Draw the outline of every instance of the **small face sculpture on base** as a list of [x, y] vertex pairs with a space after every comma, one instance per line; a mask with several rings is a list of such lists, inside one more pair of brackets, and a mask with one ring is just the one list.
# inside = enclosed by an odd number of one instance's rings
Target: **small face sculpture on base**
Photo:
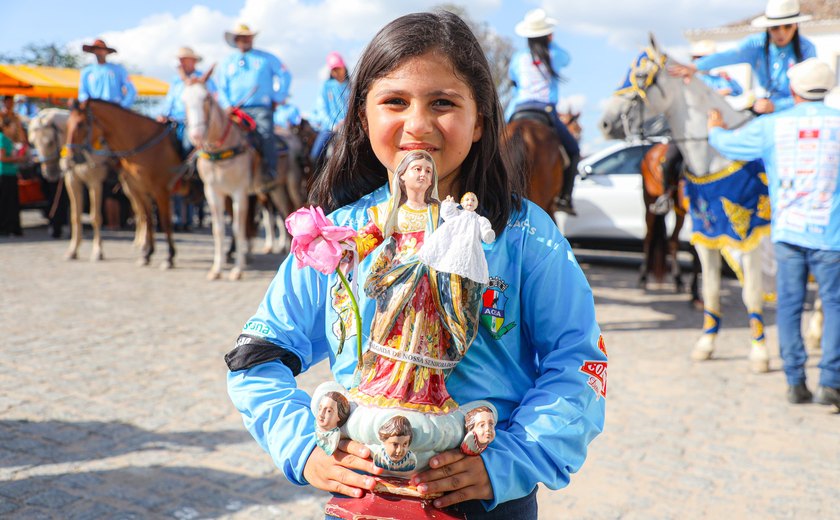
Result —
[[465, 428], [467, 433], [460, 447], [462, 453], [472, 456], [480, 454], [495, 437], [495, 432], [496, 418], [494, 413], [488, 406], [480, 406], [468, 412], [465, 417]]
[[379, 428], [378, 433], [381, 445], [370, 446], [375, 465], [384, 469], [397, 472], [410, 471], [416, 468], [417, 461], [415, 456], [409, 449], [413, 436], [411, 425], [406, 417], [398, 415], [391, 418]]
[[331, 391], [324, 394], [321, 398], [316, 416], [316, 442], [328, 455], [332, 455], [336, 449], [341, 436], [340, 427], [345, 424], [350, 414], [350, 408], [349, 401], [342, 393]]

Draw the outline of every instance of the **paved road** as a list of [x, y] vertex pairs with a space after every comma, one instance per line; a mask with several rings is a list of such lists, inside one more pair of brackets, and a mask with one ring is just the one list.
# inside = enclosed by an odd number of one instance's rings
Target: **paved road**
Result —
[[[326, 496], [318, 491], [289, 485], [245, 431], [225, 392], [223, 356], [258, 303], [281, 258], [257, 255], [243, 282], [206, 282], [204, 276], [212, 261], [209, 234], [178, 234], [177, 268], [169, 272], [136, 266], [128, 233], [106, 233], [105, 262], [62, 261], [66, 242], [47, 239], [45, 227], [28, 228], [23, 239], [0, 239], [0, 331], [4, 340], [0, 362], [0, 518], [318, 518]], [[687, 357], [702, 317], [688, 306], [686, 295], [674, 295], [665, 287], [644, 292], [634, 288], [635, 271], [626, 267], [585, 264], [611, 358], [607, 429], [591, 446], [588, 462], [565, 491], [539, 491], [542, 518], [644, 519], [729, 518], [837, 518], [840, 513], [838, 414], [825, 406], [788, 406], [781, 372], [753, 376], [747, 370], [748, 327], [734, 280], [726, 280], [724, 325], [717, 359], [697, 365]], [[299, 378], [302, 386], [311, 389], [329, 375], [323, 366]], [[772, 311], [768, 317], [768, 339], [775, 346], [776, 332]], [[816, 383], [815, 359], [808, 375]], [[82, 259], [90, 252], [89, 242], [82, 247]]]

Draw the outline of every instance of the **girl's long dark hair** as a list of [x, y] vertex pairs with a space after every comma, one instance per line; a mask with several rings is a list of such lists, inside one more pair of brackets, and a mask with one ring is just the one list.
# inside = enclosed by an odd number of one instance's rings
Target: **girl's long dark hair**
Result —
[[365, 111], [365, 102], [371, 84], [412, 58], [434, 51], [448, 58], [455, 74], [471, 88], [483, 126], [482, 138], [473, 144], [462, 164], [454, 189], [474, 192], [480, 201], [482, 214], [490, 220], [497, 235], [503, 231], [513, 210], [520, 210], [524, 189], [524, 175], [513, 167], [500, 140], [504, 122], [502, 110], [487, 60], [480, 45], [466, 23], [454, 13], [440, 11], [432, 13], [416, 13], [403, 16], [389, 23], [370, 42], [363, 53], [351, 79], [349, 105], [343, 128], [338, 134], [333, 154], [313, 185], [309, 199], [329, 212], [355, 201], [386, 183], [388, 179], [387, 170], [377, 159], [361, 122]]
[[549, 49], [549, 35], [538, 37], [528, 38], [528, 44], [530, 52], [535, 64], [539, 64], [538, 67], [545, 76], [560, 79], [559, 73], [555, 70], [551, 60]]

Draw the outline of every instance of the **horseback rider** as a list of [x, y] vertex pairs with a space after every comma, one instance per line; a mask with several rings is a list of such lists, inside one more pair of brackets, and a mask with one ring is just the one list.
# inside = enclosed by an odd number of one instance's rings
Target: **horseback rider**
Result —
[[218, 100], [220, 105], [230, 116], [239, 109], [252, 119], [255, 124], [256, 146], [262, 157], [263, 176], [269, 179], [276, 179], [277, 145], [274, 130], [273, 117], [276, 107], [285, 103], [289, 90], [291, 75], [280, 59], [270, 53], [253, 48], [253, 40], [257, 33], [244, 24], [239, 24], [234, 30], [225, 32], [225, 41], [237, 50], [222, 61], [217, 72]]
[[553, 31], [558, 22], [547, 16], [543, 9], [536, 9], [527, 13], [524, 19], [516, 25], [515, 32], [520, 36], [527, 38], [529, 49], [516, 52], [511, 59], [509, 70], [509, 78], [514, 84], [513, 95], [505, 114], [507, 122], [513, 120], [518, 112], [535, 111], [546, 114], [554, 127], [569, 158], [569, 163], [564, 172], [563, 188], [558, 203], [559, 209], [574, 215], [571, 196], [578, 163], [580, 159], [580, 150], [577, 142], [558, 116], [556, 106], [559, 100], [559, 85], [562, 79], [558, 71], [570, 64], [570, 55], [553, 41]]
[[742, 63], [750, 64], [756, 75], [759, 85], [765, 90], [766, 98], [757, 100], [751, 109], [757, 114], [765, 114], [790, 108], [794, 102], [789, 86], [787, 72], [792, 66], [816, 55], [816, 49], [811, 41], [799, 34], [799, 23], [811, 19], [810, 15], [801, 15], [799, 0], [768, 0], [764, 15], [756, 18], [750, 23], [754, 27], [765, 28], [765, 32], [752, 35], [745, 38], [735, 48], [702, 57], [692, 64], [669, 66], [669, 72], [673, 75], [687, 78], [696, 72], [708, 71], [713, 68]]
[[[186, 123], [185, 124], [186, 114], [182, 96], [186, 80], [203, 77], [204, 72], [196, 68], [197, 63], [202, 61], [202, 57], [194, 52], [190, 47], [181, 47], [175, 56], [179, 59], [178, 72], [172, 79], [165, 99], [162, 114], [158, 118], [158, 122], [165, 123], [169, 121], [174, 122], [176, 135], [181, 146], [182, 159], [190, 155], [194, 147], [185, 131]], [[207, 91], [214, 94], [217, 90], [214, 82], [209, 77], [205, 84]]]
[[287, 103], [279, 106], [275, 109], [273, 118], [275, 127], [275, 132], [281, 134], [291, 132], [292, 128], [301, 124], [302, 118], [301, 114], [297, 106], [291, 103]]
[[107, 63], [107, 55], [118, 52], [115, 49], [108, 47], [102, 39], [98, 39], [89, 45], [85, 44], [82, 48], [83, 52], [91, 53], [96, 56], [96, 62], [83, 68], [80, 74], [80, 80], [78, 92], [78, 100], [82, 102], [90, 98], [103, 100], [116, 103], [126, 108], [130, 107], [136, 98], [137, 92], [129, 77], [125, 68], [121, 64]]
[[310, 153], [310, 159], [316, 172], [319, 170], [324, 158], [328, 144], [343, 123], [347, 111], [349, 94], [349, 84], [348, 71], [345, 63], [339, 52], [333, 51], [327, 55], [326, 60], [330, 76], [323, 85], [316, 103], [316, 116], [320, 126], [320, 130]]
[[[669, 142], [662, 162], [663, 184], [664, 193], [650, 204], [649, 210], [656, 215], [661, 215], [670, 211], [674, 191], [678, 185], [680, 175], [684, 167], [683, 158], [678, 146], [673, 142]], [[709, 71], [700, 71], [699, 75], [700, 79], [722, 96], [739, 96], [744, 92], [739, 83], [724, 72], [713, 73]], [[710, 40], [701, 40], [691, 46], [692, 62], [696, 63], [699, 60], [716, 52], [715, 42]]]

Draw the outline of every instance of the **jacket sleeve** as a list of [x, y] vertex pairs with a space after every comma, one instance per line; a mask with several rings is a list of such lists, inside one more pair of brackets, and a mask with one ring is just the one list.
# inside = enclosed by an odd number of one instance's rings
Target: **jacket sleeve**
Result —
[[527, 495], [541, 482], [550, 489], [558, 489], [568, 484], [572, 473], [578, 470], [584, 462], [588, 445], [603, 429], [605, 413], [606, 385], [606, 354], [595, 317], [594, 301], [590, 288], [565, 239], [557, 233], [550, 238], [530, 239], [532, 252], [523, 259], [523, 283], [521, 297], [523, 340], [530, 344], [538, 363], [538, 375], [533, 388], [527, 391], [517, 408], [513, 411], [506, 429], [497, 429], [497, 437], [482, 454], [494, 492], [494, 500], [484, 502], [488, 510], [498, 504]]
[[327, 356], [329, 347], [325, 336], [324, 319], [327, 277], [310, 268], [298, 269], [290, 255], [281, 266], [254, 317], [246, 324], [237, 346], [226, 358], [230, 369], [227, 380], [228, 393], [242, 416], [245, 426], [261, 447], [268, 452], [290, 482], [300, 485], [307, 484], [303, 475], [305, 464], [316, 443], [314, 431], [314, 417], [310, 409], [311, 396], [297, 387], [294, 377]]
[[756, 38], [746, 38], [739, 43], [739, 45], [731, 49], [719, 52], [697, 59], [694, 63], [698, 70], [707, 71], [719, 67], [743, 63], [753, 64], [755, 58], [762, 48], [759, 42]]
[[272, 64], [272, 78], [276, 77], [279, 83], [276, 91], [272, 89], [273, 95], [273, 101], [279, 104], [284, 103], [288, 96], [292, 77], [291, 73], [279, 59], [280, 58], [273, 57]]
[[771, 116], [761, 116], [740, 129], [728, 130], [721, 128], [712, 128], [709, 132], [709, 144], [725, 157], [732, 160], [750, 161], [761, 157], [764, 149], [764, 126]]
[[226, 109], [232, 106], [229, 96], [229, 81], [226, 76], [227, 60], [223, 60], [220, 64], [220, 67], [216, 69], [217, 100], [222, 109]]
[[128, 73], [124, 67], [121, 67], [122, 71], [122, 87], [124, 90], [124, 96], [120, 105], [126, 108], [130, 108], [134, 102], [137, 96], [137, 92], [136, 88], [129, 77]]
[[87, 85], [87, 80], [89, 73], [89, 69], [83, 69], [81, 72], [78, 93], [78, 100], [81, 102], [85, 101], [90, 98], [90, 96]]

